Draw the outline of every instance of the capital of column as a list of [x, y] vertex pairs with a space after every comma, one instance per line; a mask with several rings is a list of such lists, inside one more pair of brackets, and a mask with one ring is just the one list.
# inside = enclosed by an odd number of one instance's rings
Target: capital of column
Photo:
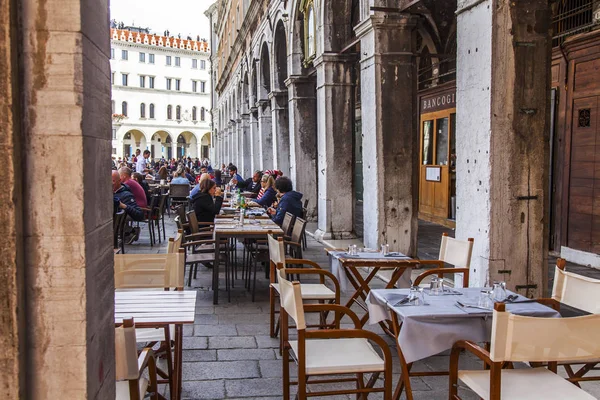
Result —
[[380, 11], [376, 11], [367, 18], [358, 23], [354, 29], [357, 38], [361, 38], [369, 33], [373, 30], [396, 30], [405, 28], [411, 30], [417, 26], [418, 16], [408, 13], [388, 13]]
[[356, 55], [352, 54], [346, 54], [331, 52], [325, 52], [316, 57], [313, 63], [314, 67], [318, 69], [319, 67], [326, 66], [329, 64], [346, 64], [346, 63], [350, 64], [356, 62]]
[[288, 90], [275, 90], [268, 94], [271, 101], [271, 110], [280, 110], [286, 108], [288, 103]]

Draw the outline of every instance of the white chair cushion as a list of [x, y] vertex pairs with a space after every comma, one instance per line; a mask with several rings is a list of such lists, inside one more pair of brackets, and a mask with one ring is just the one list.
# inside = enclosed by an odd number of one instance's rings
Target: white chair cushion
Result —
[[[140, 343], [151, 342], [157, 342], [165, 340], [164, 329], [162, 328], [136, 328], [136, 342]], [[174, 325], [169, 325], [170, 333], [170, 339], [173, 340], [175, 335]]]
[[[129, 381], [116, 381], [116, 395], [115, 400], [126, 400], [130, 399], [129, 385]], [[148, 380], [144, 378], [139, 378], [139, 384], [140, 398], [143, 399], [145, 394], [148, 387]]]
[[[530, 368], [526, 369], [508, 369], [502, 370], [501, 381], [501, 399], [537, 400], [542, 399], [547, 400], [553, 399], [562, 400], [566, 399], [573, 400], [590, 400], [595, 398], [558, 375], [544, 368]], [[489, 399], [489, 388], [490, 382], [489, 371], [483, 370], [475, 371], [458, 371], [458, 378], [465, 384], [478, 394], [482, 399]]]
[[[311, 375], [337, 374], [384, 371], [384, 361], [375, 351], [367, 339], [359, 338], [345, 338], [343, 339], [324, 339], [306, 340], [306, 374]], [[295, 359], [298, 351], [298, 341], [289, 341]]]
[[[302, 283], [301, 286], [301, 294], [303, 300], [331, 300], [335, 299], [335, 292], [330, 289], [325, 285], [321, 284], [306, 284]], [[271, 285], [279, 294], [280, 292], [279, 284], [275, 283], [271, 284]]]

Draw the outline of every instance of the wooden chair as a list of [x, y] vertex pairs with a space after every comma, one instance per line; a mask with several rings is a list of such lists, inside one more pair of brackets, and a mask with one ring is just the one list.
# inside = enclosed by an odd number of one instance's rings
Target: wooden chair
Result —
[[[596, 314], [571, 318], [536, 318], [515, 315], [505, 311], [505, 304], [497, 303], [493, 314], [491, 348], [489, 352], [472, 342], [459, 340], [453, 347], [450, 360], [450, 399], [458, 399], [458, 379], [480, 397], [491, 400], [510, 399], [595, 399], [591, 395], [556, 374], [557, 363], [571, 361], [583, 361], [600, 357], [600, 315]], [[459, 357], [464, 350], [471, 353], [484, 362], [488, 370], [458, 370]], [[502, 369], [506, 364], [515, 362], [548, 362], [548, 368]]]
[[[591, 314], [600, 314], [600, 280], [586, 277], [580, 275], [565, 271], [566, 261], [559, 258], [556, 264], [552, 295], [551, 299], [538, 299], [538, 301], [560, 312], [561, 304], [578, 309]], [[586, 381], [596, 381], [600, 380], [600, 376], [586, 376], [591, 371], [600, 370], [597, 366], [600, 362], [600, 358], [587, 360], [584, 362], [571, 362], [569, 361], [558, 364], [564, 367], [570, 381], [579, 387], [579, 382]], [[575, 366], [578, 370], [574, 371]]]
[[293, 226], [292, 231], [290, 236], [285, 238], [286, 239], [285, 243], [288, 251], [289, 256], [292, 258], [303, 258], [302, 238], [305, 233], [306, 226], [307, 222], [303, 218], [296, 218]]
[[169, 201], [171, 206], [178, 204], [184, 205], [184, 208], [188, 206], [189, 201], [190, 189], [190, 184], [171, 184], [169, 188]]
[[281, 228], [283, 232], [284, 237], [286, 236], [290, 236], [293, 225], [295, 218], [295, 216], [288, 212], [285, 213], [284, 219], [282, 223]]
[[[281, 319], [275, 320], [275, 315], [280, 313], [276, 309], [275, 303], [280, 295], [280, 287], [276, 280], [277, 274], [277, 270], [285, 269], [285, 274], [294, 274], [298, 276], [311, 276], [318, 277], [320, 283], [308, 283], [302, 284], [302, 299], [306, 301], [317, 301], [321, 303], [327, 302], [331, 304], [340, 304], [340, 294], [339, 283], [333, 274], [328, 271], [321, 269], [318, 264], [310, 260], [285, 258], [285, 248], [283, 238], [274, 239], [273, 235], [268, 235], [269, 252], [271, 273], [270, 292], [270, 333], [271, 337], [276, 337], [280, 326]], [[288, 265], [300, 265], [307, 266], [311, 268], [287, 268]], [[333, 290], [328, 287], [325, 283], [326, 278], [333, 286]], [[320, 323], [324, 323], [325, 313]]]
[[124, 253], [124, 245], [123, 230], [126, 218], [126, 214], [124, 210], [117, 212], [113, 217], [113, 233], [114, 247], [115, 253]]
[[[125, 319], [122, 326], [115, 328], [115, 358], [116, 380], [116, 400], [140, 400], [145, 398], [147, 394], [154, 400], [165, 398], [158, 393], [157, 384], [157, 375], [156, 364], [152, 348], [147, 347], [142, 350], [138, 357], [136, 342], [136, 334], [135, 325], [133, 319]], [[143, 374], [147, 369], [148, 378], [144, 378]]]
[[[432, 275], [436, 275], [440, 278], [450, 274], [463, 274], [463, 287], [468, 287], [469, 283], [469, 273], [474, 239], [470, 237], [467, 241], [451, 238], [445, 233], [442, 236], [439, 256], [439, 260], [420, 260], [418, 265], [433, 265], [438, 266], [422, 273], [415, 279], [414, 286], [419, 286], [425, 278]], [[445, 263], [452, 264], [455, 268], [449, 268], [445, 267]]]
[[159, 197], [153, 194], [147, 208], [141, 208], [145, 213], [145, 217], [143, 221], [139, 221], [147, 224], [149, 232], [150, 242], [151, 248], [156, 242], [156, 237], [154, 229], [155, 217], [155, 211], [158, 205]]
[[[291, 385], [298, 385], [297, 399], [306, 399], [308, 395], [329, 397], [344, 394], [356, 394], [358, 398], [365, 398], [370, 393], [383, 392], [383, 399], [392, 399], [392, 361], [390, 349], [383, 338], [372, 332], [361, 329], [359, 319], [351, 310], [336, 304], [303, 304], [302, 287], [299, 282], [289, 282], [282, 271], [279, 275], [281, 314], [283, 349], [283, 399], [289, 399]], [[335, 313], [334, 329], [308, 330], [304, 312], [316, 312], [329, 311]], [[308, 390], [309, 385], [337, 384], [353, 381], [355, 388], [322, 391]], [[291, 382], [289, 367], [291, 355], [298, 365], [298, 378], [296, 382]], [[296, 324], [297, 340], [290, 340], [287, 327], [289, 316]], [[340, 329], [340, 319], [344, 316], [348, 316], [354, 324], [354, 329]], [[374, 388], [375, 383], [383, 372], [384, 378], [383, 387]], [[383, 355], [383, 359], [374, 349], [371, 342], [375, 343]], [[365, 385], [364, 374], [372, 374]], [[356, 377], [339, 377], [339, 375], [353, 375]]]
[[[166, 254], [139, 254], [115, 255], [115, 289], [120, 290], [150, 289], [165, 290], [182, 290], [184, 281], [184, 251], [175, 247], [176, 245], [175, 239], [170, 238], [168, 248], [170, 252]], [[169, 384], [171, 391], [174, 384], [171, 380], [173, 373], [173, 358], [175, 330], [173, 325], [169, 325], [168, 329], [142, 328], [136, 330], [136, 338], [139, 343], [144, 343], [151, 347], [160, 342], [160, 347], [156, 352], [157, 356], [163, 357], [167, 361], [166, 371], [162, 368], [157, 368], [157, 373], [161, 378], [157, 383], [162, 384]]]
[[[303, 208], [302, 210], [303, 214], [302, 219], [307, 220], [307, 216], [309, 199], [305, 199], [304, 203], [303, 204]], [[307, 243], [306, 232], [305, 230], [302, 237], [302, 242], [303, 248], [305, 251], [307, 247]]]

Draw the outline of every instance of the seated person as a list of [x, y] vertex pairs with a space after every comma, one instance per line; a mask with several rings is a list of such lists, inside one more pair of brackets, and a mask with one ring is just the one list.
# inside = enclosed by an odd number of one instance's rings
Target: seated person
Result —
[[173, 177], [174, 176], [171, 182], [171, 184], [188, 184], [189, 186], [189, 181], [185, 175], [185, 173], [183, 169], [179, 169], [174, 173]]
[[272, 176], [267, 175], [263, 175], [261, 179], [262, 195], [254, 201], [250, 203], [251, 206], [255, 204], [262, 207], [266, 209], [267, 208], [271, 207], [276, 199], [275, 182]]
[[202, 182], [207, 179], [210, 179], [210, 175], [207, 173], [203, 173], [199, 178], [198, 184], [193, 188], [189, 196], [192, 201], [200, 192]]
[[120, 176], [120, 180], [122, 184], [126, 185], [134, 196], [136, 204], [141, 208], [146, 208], [148, 204], [147, 196], [143, 188], [136, 180], [132, 179], [132, 172], [130, 168], [126, 167], [121, 167], [118, 171]]
[[242, 190], [253, 193], [252, 197], [255, 198], [258, 194], [261, 189], [261, 184], [262, 172], [257, 170], [254, 173], [252, 177], [242, 182], [238, 182], [237, 187]]
[[242, 183], [244, 180], [237, 172], [237, 167], [233, 165], [232, 164], [229, 168], [229, 174], [231, 178], [230, 182], [230, 186], [234, 189], [238, 189], [238, 183]]
[[221, 177], [221, 171], [219, 170], [214, 170], [213, 175], [214, 173], [214, 180], [218, 187], [221, 187], [223, 184]]
[[146, 197], [147, 203], [148, 204], [150, 204], [150, 188], [146, 180], [142, 174], [135, 172], [132, 176], [135, 181], [138, 182], [143, 189]]
[[201, 180], [200, 187], [201, 185], [200, 192], [192, 200], [193, 207], [196, 215], [197, 221], [200, 223], [210, 223], [214, 222], [215, 216], [219, 214], [223, 200], [221, 189], [216, 186], [215, 182], [209, 179]]
[[280, 226], [282, 225], [286, 212], [288, 212], [297, 217], [301, 217], [303, 214], [303, 210], [301, 200], [303, 195], [301, 193], [293, 191], [293, 187], [292, 182], [289, 178], [284, 176], [275, 181], [275, 189], [281, 196], [276, 210], [271, 207], [267, 208], [267, 211], [273, 221]]

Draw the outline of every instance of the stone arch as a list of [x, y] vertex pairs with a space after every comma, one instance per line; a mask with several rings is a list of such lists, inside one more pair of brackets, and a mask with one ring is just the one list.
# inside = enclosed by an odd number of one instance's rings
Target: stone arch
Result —
[[288, 73], [287, 54], [288, 54], [287, 47], [286, 29], [282, 20], [277, 23], [274, 33], [273, 48], [273, 63], [274, 67], [273, 69], [275, 77], [273, 79], [275, 89], [280, 90], [286, 90], [285, 81], [288, 77]]
[[199, 158], [198, 150], [198, 144], [199, 142], [196, 134], [190, 131], [182, 131], [177, 137], [176, 141], [177, 145], [177, 151], [176, 158], [185, 157], [191, 157], [192, 159]]
[[272, 78], [270, 59], [270, 52], [268, 47], [267, 42], [263, 42], [261, 46], [260, 55], [260, 70], [256, 72], [260, 73], [260, 82], [258, 90], [259, 100], [266, 100], [268, 96], [272, 89]]
[[149, 141], [145, 133], [138, 129], [123, 129], [119, 135], [119, 142], [121, 143], [122, 153], [123, 156], [130, 156], [134, 154], [136, 149], [140, 149], [141, 153], [146, 149]]
[[170, 160], [171, 148], [171, 144], [173, 141], [171, 133], [165, 130], [160, 130], [155, 132], [152, 136], [150, 144], [151, 157], [154, 159], [159, 159], [163, 157]]
[[199, 151], [200, 159], [210, 159], [210, 150], [212, 143], [211, 133], [210, 132], [206, 132], [201, 138], [199, 142]]

